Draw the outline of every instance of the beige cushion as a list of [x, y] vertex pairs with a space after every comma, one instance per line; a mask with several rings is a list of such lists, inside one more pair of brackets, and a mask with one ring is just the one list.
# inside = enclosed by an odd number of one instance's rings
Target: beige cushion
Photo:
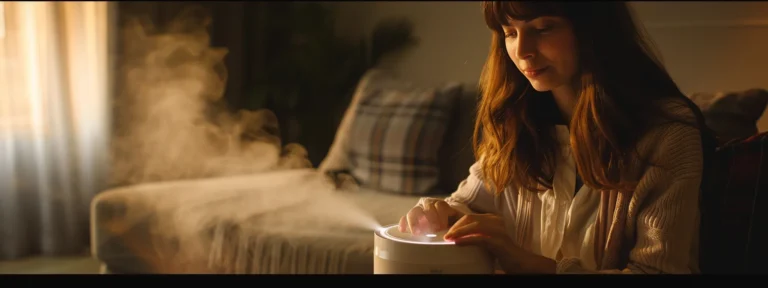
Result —
[[757, 121], [759, 120], [768, 104], [768, 92], [764, 89], [747, 89], [749, 90], [727, 92], [707, 93], [694, 93], [688, 96], [692, 101], [698, 105], [704, 115], [707, 124], [715, 133], [718, 137], [721, 144], [725, 143], [732, 140], [752, 136], [758, 133]]

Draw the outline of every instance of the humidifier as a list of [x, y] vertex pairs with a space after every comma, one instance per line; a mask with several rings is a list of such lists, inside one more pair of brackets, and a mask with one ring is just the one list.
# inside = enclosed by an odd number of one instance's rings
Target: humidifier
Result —
[[485, 249], [475, 246], [457, 246], [451, 241], [446, 241], [443, 237], [447, 231], [431, 234], [415, 235], [408, 232], [400, 232], [397, 224], [377, 229], [374, 233], [374, 274], [494, 274], [494, 262], [492, 257]]

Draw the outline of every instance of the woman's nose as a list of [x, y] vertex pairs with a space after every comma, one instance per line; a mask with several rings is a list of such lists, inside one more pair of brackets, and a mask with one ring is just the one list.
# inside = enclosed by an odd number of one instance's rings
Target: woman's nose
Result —
[[515, 41], [517, 46], [516, 49], [516, 56], [520, 59], [528, 59], [534, 57], [536, 53], [536, 45], [534, 36], [530, 36], [526, 34], [520, 33]]

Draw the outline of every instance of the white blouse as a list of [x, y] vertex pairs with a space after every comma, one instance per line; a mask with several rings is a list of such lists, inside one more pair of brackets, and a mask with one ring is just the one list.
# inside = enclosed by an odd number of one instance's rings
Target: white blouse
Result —
[[[554, 175], [553, 188], [541, 193], [535, 193], [524, 191], [512, 191], [508, 187], [500, 197], [496, 197], [486, 189], [480, 175], [480, 165], [476, 162], [470, 169], [470, 174], [452, 195], [445, 199], [450, 205], [464, 213], [495, 213], [503, 217], [507, 225], [510, 236], [523, 248], [535, 253], [558, 261], [564, 258], [579, 258], [584, 269], [597, 269], [593, 237], [593, 233], [601, 195], [584, 185], [574, 194], [576, 182], [576, 169], [569, 141], [569, 132], [567, 126], [559, 125], [556, 128], [557, 138], [563, 150]], [[426, 197], [419, 200], [419, 206], [438, 198]]]

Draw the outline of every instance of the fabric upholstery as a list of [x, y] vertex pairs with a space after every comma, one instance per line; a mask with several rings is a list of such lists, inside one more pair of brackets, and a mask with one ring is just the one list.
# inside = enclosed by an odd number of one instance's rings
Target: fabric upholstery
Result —
[[373, 272], [373, 226], [394, 224], [418, 202], [418, 197], [388, 194], [362, 189], [355, 191], [331, 191], [316, 183], [324, 181], [324, 177], [312, 169], [295, 169], [286, 171], [201, 179], [193, 179], [142, 184], [115, 188], [104, 191], [94, 198], [91, 208], [91, 243], [93, 256], [101, 262], [110, 273], [147, 274], [207, 273], [234, 274], [369, 274]]
[[768, 132], [767, 132], [750, 137], [734, 140], [718, 148], [713, 160], [712, 182], [710, 187], [706, 187], [701, 198], [702, 216], [700, 250], [700, 266], [703, 273], [768, 273], [768, 264], [765, 260], [768, 254], [768, 182]]
[[438, 153], [444, 141], [444, 137], [461, 91], [461, 85], [455, 83], [433, 88], [425, 88], [406, 85], [391, 84], [395, 82], [371, 82], [364, 90], [355, 112], [355, 120], [351, 126], [347, 152], [351, 166], [350, 173], [362, 187], [389, 193], [412, 195], [423, 195], [435, 193], [439, 178]]
[[749, 89], [741, 91], [711, 93], [693, 93], [688, 97], [700, 107], [706, 119], [707, 124], [717, 135], [720, 140], [720, 144], [736, 139], [752, 136], [758, 133], [757, 122], [764, 112], [768, 103], [768, 92], [764, 89]]

